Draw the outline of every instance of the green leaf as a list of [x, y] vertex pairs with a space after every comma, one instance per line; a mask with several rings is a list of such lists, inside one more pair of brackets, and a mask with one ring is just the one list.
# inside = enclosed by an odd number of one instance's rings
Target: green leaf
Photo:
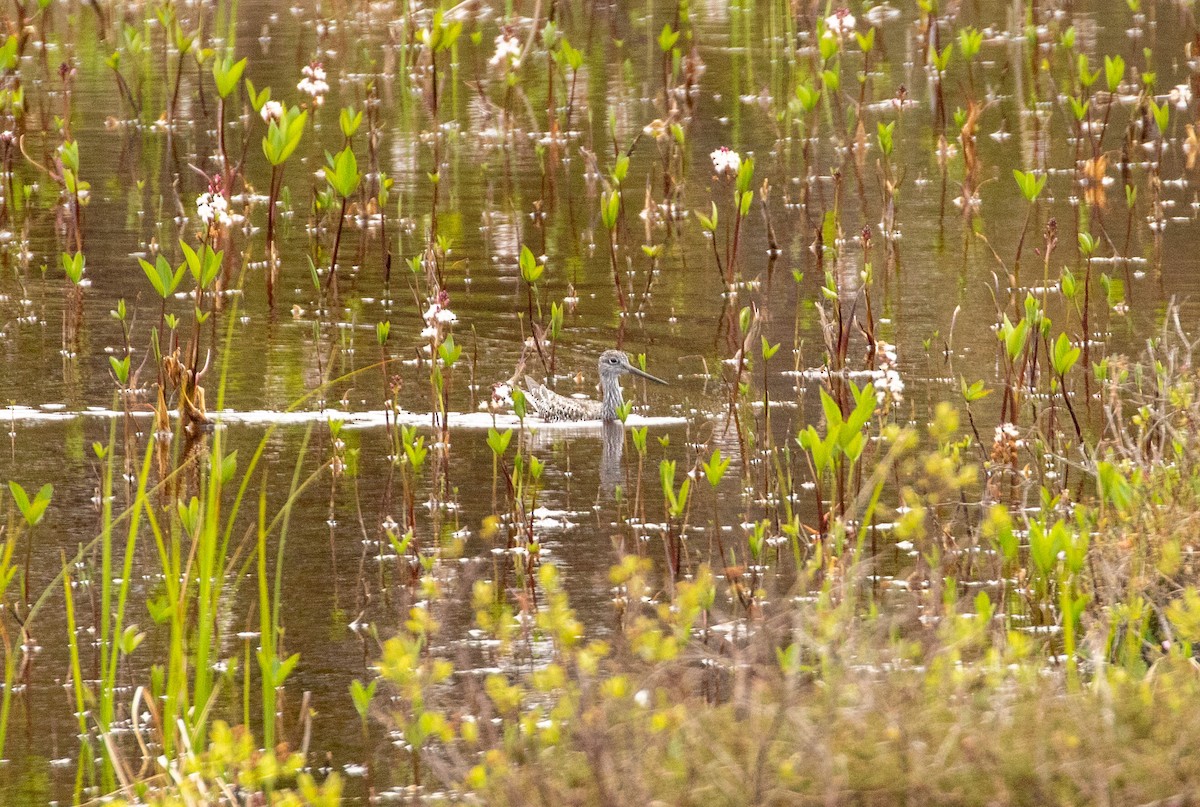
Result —
[[185, 258], [185, 263], [194, 280], [199, 283], [203, 272], [203, 267], [199, 256], [186, 242], [181, 239], [179, 243]]
[[1065, 333], [1061, 333], [1054, 344], [1052, 357], [1055, 372], [1061, 377], [1066, 375], [1078, 360], [1081, 354], [1081, 349], [1072, 345], [1071, 341]]
[[772, 346], [765, 336], [761, 338], [761, 353], [764, 360], [768, 360], [772, 358], [780, 348], [781, 343], [778, 343]]
[[438, 347], [438, 354], [444, 364], [447, 368], [453, 367], [460, 357], [462, 352], [461, 346], [456, 346], [452, 333]]
[[1029, 320], [1021, 319], [1015, 326], [1005, 314], [998, 335], [1004, 345], [1010, 361], [1015, 361], [1024, 350], [1027, 341], [1029, 330]]
[[1156, 125], [1159, 131], [1160, 137], [1166, 137], [1169, 122], [1170, 112], [1170, 105], [1168, 101], [1164, 101], [1161, 105], [1157, 104], [1152, 97], [1149, 101]]
[[0, 46], [0, 70], [11, 71], [17, 68], [19, 59], [18, 50], [18, 39], [16, 35], [9, 35], [5, 40], [3, 46]]
[[227, 54], [224, 59], [214, 59], [212, 70], [218, 93], [223, 98], [227, 98], [236, 87], [241, 78], [247, 63], [246, 57], [234, 63], [232, 54]]
[[274, 166], [282, 165], [292, 155], [299, 143], [303, 133], [307, 119], [307, 111], [301, 111], [294, 107], [290, 108], [285, 106], [281, 121], [272, 120], [268, 127], [268, 133], [263, 139], [263, 151], [269, 162]]
[[164, 299], [169, 296], [161, 274], [155, 265], [151, 264], [144, 259], [139, 258], [139, 263], [144, 273], [158, 295]]
[[1087, 116], [1090, 105], [1090, 99], [1081, 101], [1072, 95], [1069, 99], [1073, 114], [1076, 120], [1082, 122]]
[[344, 137], [348, 140], [353, 137], [360, 126], [363, 118], [363, 113], [360, 109], [356, 114], [353, 108], [343, 108], [340, 113], [339, 118], [339, 125]]
[[341, 197], [346, 198], [352, 196], [359, 184], [361, 176], [358, 170], [356, 158], [351, 148], [347, 145], [335, 158], [327, 159], [326, 178], [329, 183]]
[[980, 380], [968, 385], [964, 378], [960, 380], [962, 394], [964, 399], [968, 404], [980, 400], [990, 394], [991, 390], [985, 389], [984, 381]]
[[882, 122], [877, 122], [877, 140], [881, 151], [885, 156], [889, 156], [893, 153], [895, 121], [891, 121], [886, 124]]
[[1073, 273], [1068, 269], [1064, 268], [1060, 282], [1060, 286], [1063, 296], [1068, 300], [1074, 300], [1078, 292], [1077, 281]]
[[821, 405], [824, 413], [828, 431], [835, 428], [839, 428], [844, 422], [840, 408], [837, 403], [825, 389], [821, 387], [820, 392]]
[[952, 51], [952, 47], [948, 44], [940, 53], [934, 48], [930, 49], [931, 58], [933, 59], [934, 66], [937, 72], [942, 73], [946, 72]]
[[270, 87], [265, 87], [261, 92], [257, 92], [254, 83], [248, 79], [245, 82], [246, 91], [252, 107], [256, 113], [260, 113], [266, 102], [270, 100], [271, 92]]
[[1095, 236], [1085, 231], [1078, 232], [1078, 242], [1080, 251], [1084, 257], [1089, 257], [1094, 253], [1098, 245], [1098, 241]]
[[9, 481], [10, 492], [24, 520], [30, 528], [40, 522], [51, 501], [53, 490], [52, 485], [47, 484], [42, 487], [31, 502], [22, 486], [14, 481]]
[[617, 158], [612, 171], [612, 177], [614, 181], [618, 185], [623, 182], [627, 175], [630, 163], [629, 155], [623, 154]]
[[966, 61], [972, 60], [979, 52], [981, 48], [983, 36], [982, 32], [973, 27], [967, 27], [959, 31], [958, 40], [959, 47], [962, 55]]
[[233, 478], [236, 471], [237, 463], [237, 451], [235, 450], [220, 459], [220, 481], [223, 485], [229, 483]]
[[815, 108], [820, 98], [820, 90], [814, 87], [809, 80], [804, 83], [798, 84], [795, 91], [796, 98], [800, 102], [801, 106], [806, 113], [812, 112]]
[[723, 458], [719, 448], [714, 450], [713, 454], [708, 461], [701, 464], [707, 480], [714, 489], [719, 485], [730, 463], [730, 458]]
[[525, 418], [527, 411], [527, 403], [524, 391], [519, 388], [514, 387], [511, 392], [514, 413], [521, 421]]
[[1090, 88], [1098, 78], [1100, 74], [1100, 70], [1090, 71], [1089, 60], [1085, 53], [1079, 53], [1077, 60], [1078, 76], [1081, 86], [1085, 89]]
[[744, 194], [750, 192], [750, 188], [753, 178], [755, 167], [755, 163], [753, 158], [747, 157], [741, 161], [738, 170], [735, 187], [738, 192]]
[[117, 359], [114, 355], [108, 357], [112, 371], [121, 386], [125, 386], [128, 381], [131, 361], [129, 356], [127, 355], [121, 359]]
[[512, 429], [508, 429], [501, 433], [497, 431], [494, 427], [490, 427], [488, 433], [487, 443], [497, 458], [502, 457], [505, 453], [511, 441], [513, 434]]
[[1026, 200], [1031, 203], [1037, 199], [1043, 190], [1048, 177], [1044, 174], [1040, 176], [1033, 172], [1023, 172], [1014, 168], [1013, 173], [1014, 177]]
[[520, 253], [519, 264], [521, 275], [525, 282], [531, 285], [535, 284], [540, 278], [544, 271], [544, 266], [539, 263], [528, 246], [523, 244]]
[[1125, 60], [1119, 55], [1110, 57], [1106, 55], [1104, 59], [1104, 68], [1107, 86], [1110, 93], [1115, 93], [1119, 87], [1125, 72]]
[[672, 51], [680, 36], [680, 32], [676, 31], [672, 31], [670, 24], [664, 24], [663, 28], [658, 37], [658, 44], [662, 52], [666, 53]]
[[72, 254], [64, 252], [61, 255], [61, 262], [64, 272], [70, 281], [75, 285], [79, 285], [82, 280], [84, 269], [84, 256], [82, 252]]
[[377, 687], [378, 680], [372, 680], [369, 684], [364, 686], [360, 680], [356, 679], [351, 682], [350, 691], [354, 706], [361, 719], [365, 720], [369, 706], [375, 695]]
[[855, 31], [855, 37], [863, 53], [869, 53], [873, 51], [876, 37], [876, 28], [870, 27], [865, 34]]
[[615, 191], [603, 192], [601, 199], [601, 214], [602, 222], [605, 228], [610, 231], [615, 228], [620, 209], [620, 194]]

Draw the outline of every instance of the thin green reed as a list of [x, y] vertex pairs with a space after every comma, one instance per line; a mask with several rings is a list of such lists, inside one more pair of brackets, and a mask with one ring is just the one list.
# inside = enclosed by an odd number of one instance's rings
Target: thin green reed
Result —
[[[646, 29], [645, 34], [645, 75], [652, 77], [659, 68], [657, 61], [661, 58], [655, 40], [657, 32], [656, 25], [654, 0], [646, 0], [644, 12]], [[669, 105], [669, 87], [664, 85], [663, 89], [665, 102]]]
[[94, 767], [91, 761], [95, 758], [87, 725], [87, 700], [83, 685], [82, 666], [80, 662], [78, 638], [71, 579], [65, 557], [63, 563], [64, 572], [62, 576], [67, 620], [68, 638], [75, 711], [79, 729], [79, 736], [85, 753], [81, 753], [78, 760], [74, 792], [75, 803], [81, 802], [85, 783], [90, 785], [94, 780]]
[[[101, 732], [107, 734], [114, 723], [118, 668], [121, 654], [131, 652], [137, 644], [130, 645], [125, 636], [125, 616], [132, 576], [132, 567], [140, 524], [140, 513], [146, 506], [146, 493], [154, 447], [153, 441], [148, 441], [141, 469], [138, 476], [137, 494], [130, 513], [120, 585], [117, 594], [117, 605], [109, 641], [107, 663], [102, 662], [100, 689], [100, 711], [99, 724]], [[104, 772], [106, 781], [112, 774], [115, 760], [108, 759]], [[111, 577], [106, 576], [102, 585], [107, 592], [111, 587]], [[111, 525], [108, 532], [111, 544]], [[113, 453], [110, 442], [109, 455]], [[102, 651], [107, 646], [102, 644]]]
[[[260, 645], [258, 656], [261, 672], [260, 678], [261, 686], [262, 735], [264, 747], [271, 748], [275, 743], [275, 702], [276, 691], [270, 680], [268, 671], [275, 658], [274, 625], [267, 571], [266, 481], [265, 476], [259, 494], [257, 542], [257, 574], [259, 601], [258, 605]], [[244, 678], [247, 683], [246, 725], [249, 725], [248, 686], [250, 676], [248, 666]]]
[[71, 579], [67, 562], [64, 559], [62, 580], [65, 600], [69, 653], [74, 700], [80, 738], [90, 749], [90, 740], [87, 727], [87, 701], [83, 685], [84, 678], [80, 659], [75, 610]]
[[[304, 434], [294, 467], [288, 498], [280, 512], [268, 527], [265, 523], [265, 490], [260, 493], [259, 508], [259, 588], [261, 644], [259, 659], [262, 683], [263, 746], [270, 748], [274, 746], [276, 703], [276, 694], [298, 661], [298, 653], [282, 662], [278, 659], [278, 643], [282, 635], [281, 614], [283, 571], [286, 542], [293, 504], [302, 492], [316, 477], [320, 470], [315, 471], [302, 485], [300, 480], [303, 462], [312, 433], [312, 425], [308, 426]], [[266, 538], [282, 518], [275, 562], [274, 587], [268, 602], [266, 571]]]
[[[736, 7], [736, 12], [741, 24], [741, 41], [745, 48], [745, 53], [749, 54], [759, 46], [760, 39], [753, 29], [753, 24], [757, 17], [757, 10], [755, 0], [738, 0]], [[755, 75], [755, 64], [753, 59], [745, 58], [746, 81], [748, 87], [758, 87], [758, 82]], [[738, 27], [735, 21], [734, 28]]]
[[146, 508], [146, 514], [159, 554], [165, 590], [165, 600], [160, 611], [162, 618], [170, 620], [168, 660], [165, 674], [159, 665], [152, 669], [151, 694], [162, 703], [162, 743], [165, 757], [172, 758], [176, 742], [175, 728], [177, 717], [186, 707], [187, 700], [186, 621], [187, 610], [184, 596], [180, 519], [177, 514], [171, 514], [170, 533], [170, 546], [168, 547], [153, 508]]
[[770, 54], [769, 67], [770, 78], [769, 83], [775, 98], [786, 98], [786, 87], [787, 77], [784, 69], [786, 62], [780, 52], [780, 48], [782, 33], [780, 29], [779, 10], [778, 4], [772, 0], [768, 0], [767, 31], [768, 50]]
[[225, 573], [219, 561], [217, 528], [220, 518], [220, 501], [223, 448], [223, 433], [219, 430], [213, 434], [213, 443], [205, 484], [205, 500], [202, 506], [194, 550], [197, 584], [197, 633], [194, 651], [194, 682], [191, 720], [189, 725], [193, 747], [203, 747], [206, 737], [205, 721], [201, 718], [214, 694], [212, 658], [216, 645], [215, 619], [217, 611], [217, 597], [221, 589], [215, 579]]
[[728, 113], [730, 117], [730, 147], [741, 142], [742, 116], [742, 104], [737, 101], [741, 94], [741, 72], [746, 61], [745, 69], [749, 71], [749, 60], [741, 58], [750, 41], [748, 34], [739, 27], [736, 22], [737, 17], [744, 16], [742, 0], [735, 0], [729, 4], [728, 12], [736, 20], [730, 28], [730, 68], [729, 73], [730, 89], [727, 98], [734, 101], [728, 105]]
[[[4, 656], [4, 686], [2, 698], [0, 702], [0, 759], [4, 759], [8, 721], [10, 716], [12, 693], [16, 675], [16, 653], [5, 621], [0, 619], [0, 640], [3, 644]], [[16, 546], [16, 534], [11, 531], [0, 550], [0, 601], [4, 601], [9, 587], [17, 577], [18, 567], [13, 563]]]
[[101, 485], [101, 601], [100, 628], [100, 653], [107, 647], [110, 636], [111, 603], [112, 528], [113, 514], [112, 509], [113, 495], [112, 484], [114, 460], [114, 450], [117, 418], [112, 418], [110, 423], [107, 447], [97, 449], [98, 456], [105, 461]]
[[[218, 639], [214, 631], [216, 611], [224, 590], [229, 542], [246, 488], [273, 429], [264, 434], [250, 464], [244, 472], [242, 482], [228, 513], [225, 529], [218, 541], [218, 534], [221, 517], [221, 493], [224, 482], [232, 478], [236, 467], [236, 450], [227, 458], [223, 456], [224, 432], [219, 429], [214, 433], [206, 487], [206, 500], [202, 513], [198, 543], [194, 551], [199, 562], [197, 639], [195, 649], [195, 682], [193, 692], [193, 708], [200, 710], [193, 714], [191, 726], [192, 742], [195, 747], [202, 747], [206, 733], [206, 717], [210, 699], [213, 695], [212, 669], [209, 657]], [[233, 347], [233, 328], [238, 319], [239, 299], [235, 298], [226, 321], [223, 357], [217, 389], [217, 411], [223, 410], [229, 369], [235, 354]], [[238, 279], [238, 288], [243, 287], [247, 264], [243, 260]]]

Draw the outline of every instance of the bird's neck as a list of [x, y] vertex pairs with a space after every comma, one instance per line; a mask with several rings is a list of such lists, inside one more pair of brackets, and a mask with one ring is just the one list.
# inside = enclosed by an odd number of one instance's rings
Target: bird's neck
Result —
[[609, 383], [602, 384], [603, 406], [604, 418], [607, 420], [613, 420], [617, 419], [617, 411], [623, 402], [622, 390], [618, 381], [614, 379]]

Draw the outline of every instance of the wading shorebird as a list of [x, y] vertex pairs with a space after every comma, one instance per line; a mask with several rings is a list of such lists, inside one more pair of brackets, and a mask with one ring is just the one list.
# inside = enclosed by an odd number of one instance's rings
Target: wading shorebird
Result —
[[599, 358], [600, 387], [602, 394], [602, 401], [566, 397], [549, 389], [529, 376], [525, 377], [527, 399], [532, 408], [544, 421], [581, 421], [600, 420], [608, 422], [618, 420], [617, 410], [623, 402], [619, 378], [628, 373], [664, 385], [668, 382], [643, 371], [632, 365], [624, 352], [616, 350], [607, 350]]

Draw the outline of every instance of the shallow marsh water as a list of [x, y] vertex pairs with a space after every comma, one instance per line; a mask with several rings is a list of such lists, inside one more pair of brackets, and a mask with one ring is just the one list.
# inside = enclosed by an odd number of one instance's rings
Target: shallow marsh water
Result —
[[[994, 327], [1008, 284], [992, 253], [964, 224], [953, 155], [947, 179], [939, 163], [933, 82], [919, 56], [914, 8], [860, 15], [859, 31], [878, 19], [878, 47], [868, 89], [867, 138], [874, 148], [874, 121], [898, 119], [888, 101], [906, 87], [893, 162], [902, 178], [895, 259], [887, 258], [874, 151], [866, 158], [862, 197], [826, 128], [813, 152], [812, 197], [802, 206], [800, 141], [783, 137], [773, 93], [790, 91], [781, 3], [704, 3], [691, 10], [700, 75], [688, 126], [681, 208], [705, 212], [715, 198], [727, 215], [733, 185], [714, 177], [708, 153], [725, 146], [756, 158], [756, 183], [771, 181], [771, 223], [780, 252], [772, 259], [758, 202], [747, 219], [738, 259], [744, 282], [731, 301], [694, 213], [667, 227], [638, 218], [646, 193], [661, 201], [660, 146], [644, 134], [631, 154], [619, 266], [630, 269], [631, 315], [619, 315], [590, 153], [611, 170], [610, 125], [623, 150], [662, 113], [659, 31], [675, 9], [624, 1], [608, 7], [558, 4], [560, 30], [585, 51], [567, 143], [544, 145], [546, 52], [535, 46], [510, 97], [490, 60], [502, 7], [461, 6], [467, 30], [443, 90], [439, 231], [450, 238], [444, 285], [464, 360], [453, 372], [448, 408], [473, 414], [521, 360], [529, 307], [517, 260], [522, 243], [546, 258], [542, 305], [570, 297], [556, 353], [560, 389], [594, 394], [596, 357], [611, 346], [646, 355], [647, 368], [671, 386], [626, 385], [653, 438], [644, 487], [652, 523], [663, 510], [653, 468], [663, 456], [687, 469], [717, 446], [739, 463], [738, 440], [726, 421], [726, 365], [737, 349], [737, 311], [757, 305], [762, 336], [785, 349], [751, 380], [756, 398], [768, 387], [775, 443], [820, 420], [819, 379], [802, 371], [821, 367], [824, 347], [813, 302], [822, 297], [813, 226], [840, 192], [845, 235], [833, 266], [850, 290], [863, 267], [862, 227], [871, 227], [875, 277], [871, 294], [880, 337], [895, 345], [905, 389], [896, 420], [924, 424], [937, 400], [956, 396], [960, 378], [1000, 384]], [[263, 287], [263, 201], [249, 213], [255, 232], [235, 234], [226, 259], [247, 248], [251, 257], [227, 350], [221, 339], [229, 309], [213, 314], [213, 366], [228, 369], [223, 405], [237, 413], [283, 411], [330, 379], [357, 372], [298, 405], [310, 417], [279, 418], [264, 455], [269, 500], [281, 507], [302, 445], [306, 475], [336, 453], [355, 452], [353, 473], [321, 474], [294, 505], [283, 570], [284, 646], [301, 658], [285, 689], [282, 737], [297, 744], [302, 693], [312, 693], [311, 761], [340, 770], [370, 760], [376, 791], [389, 789], [390, 740], [377, 724], [365, 744], [346, 688], [364, 678], [413, 599], [380, 526], [402, 508], [381, 413], [390, 394], [377, 367], [376, 322], [390, 321], [395, 401], [409, 414], [431, 410], [428, 368], [420, 362], [423, 300], [413, 301], [408, 260], [423, 251], [430, 217], [433, 121], [416, 82], [396, 73], [403, 61], [405, 14], [400, 4], [374, 3], [327, 9], [257, 0], [219, 7], [215, 31], [235, 12], [235, 54], [250, 57], [246, 77], [292, 103], [303, 65], [323, 61], [331, 87], [285, 174], [279, 297], [271, 314]], [[137, 126], [104, 60], [111, 48], [88, 6], [55, 11], [45, 59], [32, 41], [20, 67], [26, 89], [25, 149], [41, 163], [57, 141], [50, 122], [64, 99], [56, 65], [72, 63], [71, 127], [91, 194], [82, 219], [87, 266], [78, 352], [65, 357], [62, 330], [67, 304], [58, 255], [65, 247], [53, 182], [18, 157], [16, 181], [41, 183], [5, 240], [0, 292], [0, 401], [11, 402], [0, 475], [32, 489], [53, 482], [55, 495], [32, 552], [31, 589], [51, 587], [64, 561], [98, 534], [99, 467], [91, 445], [125, 429], [107, 358], [121, 352], [121, 326], [109, 313], [123, 297], [130, 308], [134, 368], [144, 358], [159, 306], [135, 258], [198, 232], [194, 200], [207, 186], [194, 167], [213, 172], [215, 97], [206, 65], [204, 92], [185, 74], [173, 133], [153, 122], [169, 102], [159, 26], [147, 10], [145, 66], [121, 65], [145, 106]], [[1040, 286], [1043, 226], [1053, 216], [1061, 233], [1050, 276], [1075, 263], [1074, 153], [1064, 100], [1042, 101], [1049, 123], [1038, 123], [1017, 104], [1029, 57], [1020, 4], [964, 3], [958, 21], [989, 30], [971, 80], [988, 104], [980, 119], [981, 229], [998, 255], [1012, 260], [1027, 210], [1010, 169], [1051, 171], [1024, 245], [1024, 285]], [[638, 462], [628, 438], [618, 458], [600, 426], [542, 429], [533, 424], [532, 450], [547, 463], [534, 526], [589, 631], [602, 637], [613, 619], [608, 571], [622, 547], [662, 557], [657, 531], [628, 521]], [[1095, 340], [1108, 354], [1136, 353], [1175, 299], [1187, 323], [1196, 317], [1197, 198], [1182, 148], [1196, 105], [1173, 111], [1162, 168], [1165, 226], [1151, 230], [1144, 199], [1133, 220], [1128, 311], [1113, 311], [1097, 290]], [[72, 800], [79, 756], [60, 586], [39, 613], [28, 686], [15, 699], [0, 789], [4, 805]], [[462, 539], [457, 558], [440, 560], [450, 599], [463, 601], [443, 630], [447, 653], [468, 668], [487, 659], [470, 635], [470, 586], [501, 564], [481, 525], [505, 506], [498, 499], [485, 418], [451, 420], [447, 501], [429, 506], [432, 472], [417, 480], [417, 535]], [[309, 212], [325, 150], [339, 149], [338, 108], [362, 105], [368, 79], [377, 89], [378, 168], [396, 181], [386, 209], [394, 299], [385, 298], [379, 229], [351, 216], [341, 246], [338, 306], [322, 313], [306, 255], [327, 263], [332, 214]], [[1143, 47], [1153, 47], [1159, 89], [1190, 82], [1184, 39], [1195, 23], [1172, 3], [1138, 24], [1123, 3], [1075, 3], [1069, 18], [1044, 11], [1056, 31], [1072, 23], [1095, 68], [1107, 53], [1140, 65]], [[247, 659], [257, 625], [250, 518], [220, 616], [222, 661]], [[122, 681], [140, 681], [164, 651], [145, 606], [159, 587], [152, 547], [140, 543], [129, 607], [148, 637], [127, 662]], [[239, 98], [226, 138], [246, 153], [246, 180], [261, 194], [271, 176], [259, 149], [263, 123]], [[738, 525], [763, 514], [732, 473], [718, 502], [722, 523]], [[225, 446], [248, 458], [272, 418], [229, 417]], [[1119, 245], [1125, 233], [1125, 202], [1115, 156], [1103, 213]], [[967, 73], [954, 63], [945, 81], [949, 116], [963, 102]], [[902, 574], [909, 560], [903, 551], [881, 546], [880, 572]], [[336, 450], [322, 405], [349, 413]], [[1000, 395], [976, 406], [982, 431], [996, 426]], [[1130, 112], [1116, 106], [1110, 147], [1117, 151]], [[222, 692], [218, 707], [239, 718], [240, 691]], [[696, 558], [704, 553], [706, 513], [690, 533]], [[641, 243], [664, 245], [653, 279]], [[146, 444], [147, 419], [132, 426], [138, 453]], [[508, 103], [514, 126], [497, 129], [496, 112]], [[80, 585], [77, 609], [90, 615], [89, 587]], [[857, 93], [855, 53], [842, 78]], [[365, 128], [353, 142], [366, 172]], [[865, 344], [856, 332], [851, 356], [860, 367]], [[188, 299], [174, 299], [169, 309], [190, 316]], [[92, 552], [76, 576], [95, 574]], [[363, 797], [362, 781], [351, 777], [350, 795]], [[1096, 265], [1122, 277], [1122, 264]], [[210, 387], [209, 414], [221, 421]], [[149, 395], [133, 406], [151, 412]]]

